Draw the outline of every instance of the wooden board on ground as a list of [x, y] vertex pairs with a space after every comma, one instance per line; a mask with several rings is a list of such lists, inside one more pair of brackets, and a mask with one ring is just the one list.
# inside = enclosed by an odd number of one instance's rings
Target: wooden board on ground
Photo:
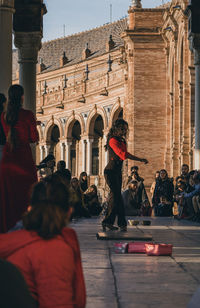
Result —
[[130, 240], [147, 241], [152, 240], [152, 235], [143, 233], [137, 230], [128, 230], [127, 232], [115, 231], [98, 232], [96, 235], [97, 239], [100, 240]]

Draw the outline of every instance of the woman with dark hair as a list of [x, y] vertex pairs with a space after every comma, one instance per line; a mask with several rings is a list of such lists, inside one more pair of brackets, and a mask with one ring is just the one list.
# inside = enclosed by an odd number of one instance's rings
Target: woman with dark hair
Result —
[[[0, 163], [1, 161], [3, 152], [3, 148], [6, 142], [6, 140], [5, 136], [1, 122], [0, 120]], [[0, 93], [0, 117], [3, 111], [4, 111], [6, 102], [6, 98], [4, 94]]]
[[[35, 202], [30, 211], [25, 214], [23, 218], [23, 223], [25, 230], [22, 230], [0, 235], [0, 257], [9, 261], [19, 268], [25, 279], [30, 290], [31, 294], [38, 304], [38, 307], [50, 307], [54, 308], [61, 307], [85, 308], [86, 294], [79, 245], [75, 231], [65, 226], [69, 221], [73, 209], [69, 206], [69, 192], [64, 184], [50, 179], [45, 182], [41, 182], [36, 184], [33, 189], [32, 199]], [[44, 191], [45, 200], [41, 200], [40, 192]]]
[[81, 190], [83, 193], [88, 189], [88, 185], [87, 174], [86, 172], [81, 172], [79, 179], [79, 183]]
[[[155, 216], [158, 216], [158, 209], [162, 207], [160, 205], [161, 201], [161, 197], [166, 199], [165, 203], [166, 205], [167, 206], [163, 207], [164, 211], [163, 210], [165, 216], [171, 216], [173, 215], [172, 211], [173, 205], [173, 198], [174, 190], [173, 179], [170, 179], [166, 170], [161, 168], [159, 177], [157, 178], [154, 192], [152, 200], [152, 205], [154, 209], [154, 212]], [[159, 216], [161, 212], [162, 211], [159, 211]]]
[[19, 85], [13, 85], [9, 88], [8, 95], [8, 100], [5, 112], [2, 112], [1, 117], [1, 122], [6, 138], [6, 143], [4, 147], [2, 160], [0, 167], [0, 232], [5, 232], [14, 226], [17, 221], [21, 219], [22, 214], [26, 211], [29, 199], [29, 191], [33, 183], [37, 181], [36, 167], [32, 157], [31, 147], [29, 143], [34, 143], [38, 141], [39, 137], [36, 126], [36, 121], [32, 112], [22, 108], [24, 96], [24, 89]]
[[138, 161], [143, 162], [146, 164], [149, 162], [144, 158], [140, 158], [133, 155], [127, 152], [126, 141], [126, 136], [128, 129], [128, 124], [125, 120], [121, 119], [117, 119], [113, 124], [108, 134], [107, 139], [107, 143], [105, 147], [109, 152], [109, 161], [107, 165], [104, 170], [104, 174], [106, 182], [110, 189], [110, 194], [108, 204], [108, 213], [102, 223], [103, 230], [105, 231], [107, 228], [111, 230], [117, 230], [118, 228], [113, 225], [115, 221], [116, 215], [118, 218], [118, 225], [121, 231], [127, 231], [127, 223], [125, 218], [125, 214], [123, 202], [121, 194], [122, 178], [122, 164], [125, 159], [129, 159]]

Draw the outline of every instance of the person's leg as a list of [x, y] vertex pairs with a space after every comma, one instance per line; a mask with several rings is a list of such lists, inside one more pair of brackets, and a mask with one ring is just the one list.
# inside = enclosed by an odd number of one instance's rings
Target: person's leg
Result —
[[112, 170], [105, 170], [104, 174], [106, 182], [110, 189], [110, 192], [108, 200], [108, 212], [102, 223], [102, 224], [106, 224], [113, 225], [115, 221], [116, 215], [116, 209], [117, 211], [115, 200], [115, 190], [116, 192], [115, 183], [115, 172]]
[[116, 184], [116, 191], [115, 195], [117, 207], [118, 225], [120, 227], [126, 227], [127, 225], [127, 223], [125, 217], [125, 210], [123, 201], [121, 193], [122, 181], [122, 174], [120, 170], [116, 178], [117, 183]]

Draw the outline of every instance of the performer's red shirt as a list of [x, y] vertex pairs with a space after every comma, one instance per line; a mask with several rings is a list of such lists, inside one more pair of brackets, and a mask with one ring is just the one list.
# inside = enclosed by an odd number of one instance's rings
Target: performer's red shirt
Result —
[[121, 160], [125, 160], [128, 157], [129, 153], [128, 151], [127, 153], [127, 148], [125, 142], [121, 141], [119, 141], [115, 138], [114, 137], [110, 139], [109, 144], [109, 145], [115, 153], [117, 155], [118, 155]]

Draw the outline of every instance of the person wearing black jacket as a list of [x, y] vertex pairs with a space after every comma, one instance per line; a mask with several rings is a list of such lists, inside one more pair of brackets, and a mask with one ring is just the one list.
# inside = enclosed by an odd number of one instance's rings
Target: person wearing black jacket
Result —
[[155, 215], [156, 217], [158, 213], [157, 214], [158, 205], [159, 205], [161, 201], [160, 199], [161, 197], [165, 197], [168, 203], [168, 211], [164, 211], [169, 213], [168, 214], [167, 216], [171, 216], [173, 215], [172, 211], [173, 205], [173, 196], [174, 190], [173, 179], [170, 179], [166, 170], [165, 169], [161, 169], [160, 171], [160, 175], [156, 181], [156, 184], [152, 201], [153, 206]]

